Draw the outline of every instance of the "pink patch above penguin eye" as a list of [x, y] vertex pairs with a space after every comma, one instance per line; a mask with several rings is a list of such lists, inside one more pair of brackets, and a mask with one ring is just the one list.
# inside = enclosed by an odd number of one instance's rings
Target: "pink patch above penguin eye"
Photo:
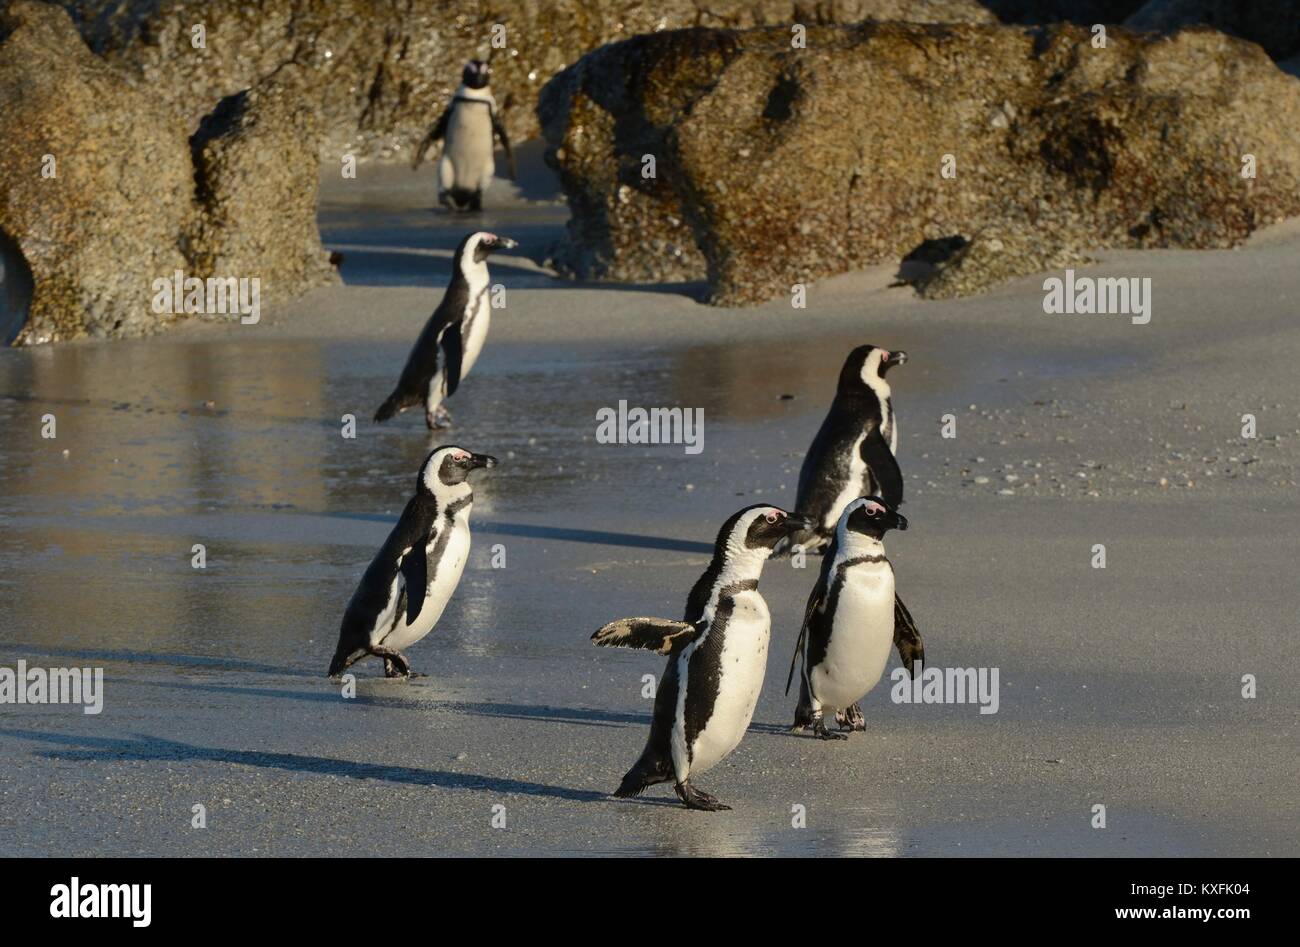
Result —
[[770, 510], [765, 515], [765, 519], [769, 524], [773, 524], [777, 522], [781, 514], [775, 510]]
[[885, 508], [873, 502], [866, 504], [865, 508], [868, 514], [873, 517], [885, 512]]
[[882, 349], [882, 361], [888, 360], [890, 356], [890, 351]]

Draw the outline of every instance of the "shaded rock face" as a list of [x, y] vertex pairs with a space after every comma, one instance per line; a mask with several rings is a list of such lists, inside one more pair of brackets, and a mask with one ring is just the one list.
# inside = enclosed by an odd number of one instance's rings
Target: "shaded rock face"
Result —
[[1170, 32], [1189, 25], [1204, 24], [1226, 33], [1259, 43], [1274, 59], [1283, 60], [1300, 54], [1300, 0], [1256, 0], [1250, 3], [1239, 0], [1148, 0], [1124, 22], [1126, 26], [1134, 30]]
[[[558, 268], [583, 277], [668, 281], [707, 278], [714, 303], [747, 304], [790, 294], [792, 285], [871, 264], [897, 261], [927, 240], [984, 234], [934, 292], [965, 292], [1103, 247], [1226, 247], [1260, 226], [1300, 212], [1300, 153], [1293, 147], [1300, 120], [1300, 83], [1280, 72], [1258, 47], [1200, 28], [1164, 38], [1111, 30], [1107, 49], [1092, 48], [1088, 30], [1067, 25], [1031, 30], [1000, 26], [867, 25], [810, 29], [807, 49], [791, 49], [786, 29], [673, 31], [635, 38], [593, 52], [548, 83], [538, 104], [549, 160], [559, 174], [575, 218], [554, 257]], [[1257, 177], [1242, 177], [1242, 155], [1254, 154]], [[645, 155], [655, 156], [655, 177], [644, 177]]]
[[[13, 2], [0, 10], [0, 200], [0, 337], [24, 345], [88, 336], [115, 337], [148, 335], [186, 314], [159, 297], [158, 281], [181, 277], [260, 280], [260, 299], [284, 298], [336, 278], [320, 245], [315, 216], [318, 176], [318, 133], [296, 87], [293, 67], [223, 104], [190, 141], [182, 123], [145, 91], [128, 87], [119, 71], [89, 52], [63, 10], [39, 3]], [[207, 313], [234, 320], [242, 312]]]
[[[191, 176], [184, 132], [179, 123], [157, 114], [148, 93], [124, 87], [119, 73], [99, 60], [84, 46], [65, 13], [56, 8], [22, 1], [0, 11], [0, 191], [0, 226], [27, 265], [33, 281], [28, 317], [19, 342], [39, 342], [90, 334], [97, 336], [143, 334], [159, 320], [150, 308], [151, 280], [186, 264], [177, 244], [178, 223], [191, 215]], [[6, 274], [21, 264], [6, 259]]]
[[1107, 24], [1118, 24], [1142, 6], [1143, 0], [982, 0], [982, 4], [1002, 22], [1026, 25], [1043, 25], [1062, 22], [1070, 22], [1078, 25]]
[[[493, 66], [493, 90], [511, 138], [520, 141], [537, 135], [534, 108], [538, 92], [547, 79], [586, 52], [608, 42], [661, 29], [694, 26], [747, 27], [796, 21], [809, 24], [895, 17], [906, 12], [923, 21], [981, 22], [993, 19], [975, 0], [632, 0], [616, 3], [605, 0], [290, 0], [161, 0], [143, 4], [126, 0], [64, 0], [91, 48], [128, 72], [132, 84], [146, 88], [191, 129], [223, 99], [259, 83], [289, 62], [304, 70], [307, 100], [323, 128], [325, 153], [334, 161], [344, 154], [405, 160], [450, 99], [467, 59], [488, 58]], [[204, 48], [194, 47], [194, 26], [202, 25]], [[492, 44], [496, 25], [504, 28], [499, 49]]]
[[195, 170], [195, 194], [200, 210], [185, 240], [192, 268], [198, 273], [258, 279], [270, 292], [266, 299], [283, 298], [311, 287], [340, 281], [321, 244], [315, 217], [318, 191], [320, 129], [315, 112], [303, 104], [300, 68], [291, 65], [260, 85], [223, 100], [211, 114], [204, 118], [190, 142]]

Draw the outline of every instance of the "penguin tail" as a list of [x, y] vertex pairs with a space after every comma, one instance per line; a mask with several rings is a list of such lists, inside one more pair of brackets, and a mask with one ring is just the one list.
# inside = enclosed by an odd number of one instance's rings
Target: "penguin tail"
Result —
[[800, 693], [791, 730], [797, 732], [814, 725], [815, 721], [815, 712], [813, 707], [807, 679], [805, 676], [801, 681]]
[[628, 798], [638, 796], [652, 785], [668, 781], [672, 778], [671, 766], [664, 766], [664, 762], [647, 752], [643, 754], [625, 775], [613, 795], [619, 798]]
[[335, 678], [367, 653], [365, 649], [360, 648], [354, 649], [348, 649], [341, 646], [336, 652], [332, 660], [327, 673], [327, 678]]
[[400, 399], [397, 393], [393, 393], [379, 408], [374, 415], [374, 422], [381, 423], [390, 419], [397, 413], [401, 406]]
[[794, 731], [800, 731], [814, 725], [814, 714], [811, 704], [806, 703], [801, 699], [795, 710], [795, 714], [794, 721], [791, 728]]

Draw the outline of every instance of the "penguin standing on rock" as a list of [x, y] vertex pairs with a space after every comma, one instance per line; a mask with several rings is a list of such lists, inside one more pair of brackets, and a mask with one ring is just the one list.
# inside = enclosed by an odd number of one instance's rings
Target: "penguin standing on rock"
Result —
[[345, 611], [336, 650], [327, 675], [335, 677], [368, 654], [384, 658], [386, 677], [411, 677], [410, 663], [401, 651], [422, 639], [434, 628], [459, 582], [470, 548], [469, 516], [474, 496], [468, 478], [473, 470], [495, 467], [495, 457], [475, 454], [453, 445], [431, 451], [419, 472], [416, 494], [407, 504], [400, 519], [365, 572]]
[[483, 193], [491, 184], [494, 174], [494, 136], [499, 137], [506, 155], [511, 181], [517, 178], [515, 160], [506, 131], [499, 117], [495, 100], [489, 88], [491, 70], [487, 62], [475, 59], [465, 65], [461, 82], [450, 103], [417, 148], [411, 167], [418, 168], [428, 150], [435, 142], [445, 139], [445, 146], [437, 167], [439, 203], [451, 209], [481, 211]]
[[396, 388], [376, 412], [374, 421], [383, 422], [417, 404], [424, 403], [426, 424], [430, 430], [449, 425], [451, 417], [442, 404], [443, 399], [453, 394], [476, 361], [486, 339], [490, 322], [491, 306], [488, 294], [490, 282], [486, 260], [492, 252], [517, 247], [516, 241], [486, 232], [474, 232], [462, 240], [454, 255], [451, 281], [440, 304], [427, 321], [409, 356]]
[[857, 702], [880, 680], [893, 644], [909, 674], [914, 674], [914, 661], [924, 662], [924, 644], [908, 613], [895, 596], [893, 569], [884, 552], [883, 535], [889, 529], [906, 530], [908, 521], [878, 497], [862, 497], [851, 502], [842, 514], [824, 559], [819, 581], [809, 598], [786, 688], [788, 694], [796, 665], [802, 660], [801, 689], [793, 729], [798, 731], [810, 726], [821, 739], [843, 739], [844, 735], [828, 731], [822, 718], [826, 709], [838, 711], [842, 729], [864, 730], [866, 725]]
[[757, 587], [761, 571], [774, 546], [794, 530], [809, 526], [803, 519], [775, 507], [761, 505], [745, 508], [729, 518], [718, 533], [712, 560], [689, 594], [683, 622], [654, 618], [626, 618], [605, 625], [591, 637], [595, 645], [648, 649], [670, 657], [656, 695], [650, 735], [644, 750], [613, 795], [620, 797], [636, 796], [651, 785], [672, 780], [679, 800], [688, 808], [713, 811], [731, 808], [693, 785], [689, 778], [715, 765], [739, 744], [752, 718], [765, 675], [770, 629], [770, 613]]
[[814, 519], [815, 528], [790, 539], [812, 553], [823, 548], [834, 535], [841, 513], [850, 502], [861, 496], [879, 495], [895, 510], [903, 500], [903, 479], [895, 458], [897, 439], [891, 388], [885, 377], [890, 368], [907, 362], [907, 353], [865, 345], [855, 348], [844, 362], [833, 403], [804, 459], [799, 480], [796, 512]]

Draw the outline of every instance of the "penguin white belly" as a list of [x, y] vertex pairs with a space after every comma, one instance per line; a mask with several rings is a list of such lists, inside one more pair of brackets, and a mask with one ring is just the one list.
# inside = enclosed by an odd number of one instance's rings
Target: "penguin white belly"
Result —
[[893, 642], [895, 589], [892, 571], [887, 564], [883, 566], [861, 565], [850, 568], [838, 596], [832, 629], [825, 656], [809, 675], [814, 696], [825, 709], [843, 710], [859, 700], [875, 686], [884, 671]]
[[770, 635], [770, 615], [764, 600], [757, 591], [745, 591], [736, 596], [734, 609], [726, 626], [719, 668], [718, 693], [711, 713], [692, 746], [691, 773], [698, 773], [710, 768], [735, 749], [743, 737], [752, 719], [765, 676]]
[[491, 307], [485, 284], [482, 288], [471, 285], [471, 293], [475, 294], [478, 300], [475, 312], [467, 320], [467, 336], [464, 341], [464, 352], [462, 358], [462, 378], [467, 375], [475, 363], [485, 343], [489, 328]]
[[471, 191], [486, 189], [490, 183], [494, 174], [493, 135], [490, 110], [486, 104], [461, 102], [457, 104], [448, 123], [444, 157], [450, 161], [453, 186]]
[[[464, 346], [461, 368], [461, 381], [467, 376], [477, 359], [485, 343], [490, 323], [490, 306], [485, 275], [481, 283], [470, 280], [470, 297], [477, 300], [473, 314], [467, 316], [463, 326], [466, 336], [463, 341]], [[431, 378], [426, 396], [426, 412], [433, 413], [446, 396], [445, 360], [440, 357], [438, 367]]]
[[833, 503], [823, 512], [822, 525], [825, 530], [834, 531], [842, 513], [849, 503], [863, 495], [866, 488], [867, 467], [861, 456], [861, 448], [866, 436], [864, 432], [855, 439], [850, 450], [848, 475]]
[[470, 550], [470, 534], [467, 511], [459, 513], [440, 557], [435, 558], [434, 542], [426, 546], [429, 580], [423, 605], [413, 624], [407, 625], [405, 610], [401, 613], [396, 624], [380, 643], [386, 647], [402, 650], [426, 636], [436, 625], [460, 580]]

